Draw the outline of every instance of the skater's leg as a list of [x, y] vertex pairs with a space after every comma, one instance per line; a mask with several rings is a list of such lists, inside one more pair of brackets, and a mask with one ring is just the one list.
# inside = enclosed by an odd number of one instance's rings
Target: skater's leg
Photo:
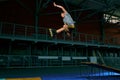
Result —
[[57, 34], [55, 29], [54, 31], [52, 28], [49, 28], [49, 32], [51, 37], [53, 37]]
[[64, 26], [56, 30], [54, 30], [50, 28], [49, 27], [50, 36], [52, 37], [59, 33], [62, 33], [60, 32], [65, 31], [66, 32], [68, 36], [70, 36], [69, 29], [68, 30], [68, 25], [64, 24], [66, 25], [62, 25]]
[[64, 25], [63, 26], [63, 27], [59, 29], [56, 30], [56, 33], [62, 33], [60, 32], [68, 30], [68, 26], [66, 24]]
[[68, 25], [64, 24], [66, 25], [63, 25], [63, 27], [57, 30], [56, 29], [56, 33], [61, 33], [59, 32], [65, 31], [68, 37], [70, 37], [69, 28], [68, 30]]

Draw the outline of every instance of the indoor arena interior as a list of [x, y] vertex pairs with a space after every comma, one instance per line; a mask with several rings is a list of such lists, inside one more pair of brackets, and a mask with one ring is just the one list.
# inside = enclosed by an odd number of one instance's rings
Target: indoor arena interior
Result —
[[120, 0], [0, 0], [0, 58], [0, 80], [120, 80]]

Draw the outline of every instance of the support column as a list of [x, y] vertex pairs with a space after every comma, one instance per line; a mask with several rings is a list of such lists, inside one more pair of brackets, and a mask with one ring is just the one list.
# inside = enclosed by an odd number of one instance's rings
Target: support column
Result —
[[39, 27], [38, 29], [39, 23], [39, 15], [41, 6], [42, 0], [36, 0], [35, 5], [36, 5], [35, 8], [36, 6], [35, 11], [35, 15], [34, 13], [35, 19], [35, 27], [36, 39], [38, 39], [38, 31]]
[[12, 49], [12, 41], [9, 42], [9, 47], [8, 54], [11, 55]]
[[104, 27], [105, 21], [103, 17], [103, 15], [100, 22], [100, 28], [101, 40], [103, 42], [105, 38], [105, 32]]
[[38, 12], [38, 8], [39, 8], [38, 4], [38, 0], [36, 0], [36, 4], [35, 17], [35, 32], [36, 36], [35, 36], [37, 40], [38, 38], [38, 18], [39, 20]]

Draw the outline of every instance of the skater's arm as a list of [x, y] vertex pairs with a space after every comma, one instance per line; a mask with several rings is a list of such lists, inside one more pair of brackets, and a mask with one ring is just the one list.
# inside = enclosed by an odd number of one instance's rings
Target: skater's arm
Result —
[[66, 13], [68, 12], [66, 10], [63, 6], [59, 5], [58, 5], [54, 2], [53, 4], [54, 6], [59, 8], [62, 9], [63, 12]]

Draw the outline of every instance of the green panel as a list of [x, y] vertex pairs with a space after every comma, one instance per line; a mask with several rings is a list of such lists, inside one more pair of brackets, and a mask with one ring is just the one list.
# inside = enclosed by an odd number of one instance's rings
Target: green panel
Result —
[[12, 56], [12, 54], [15, 55], [29, 55], [28, 51], [26, 50], [13, 50], [11, 54]]

